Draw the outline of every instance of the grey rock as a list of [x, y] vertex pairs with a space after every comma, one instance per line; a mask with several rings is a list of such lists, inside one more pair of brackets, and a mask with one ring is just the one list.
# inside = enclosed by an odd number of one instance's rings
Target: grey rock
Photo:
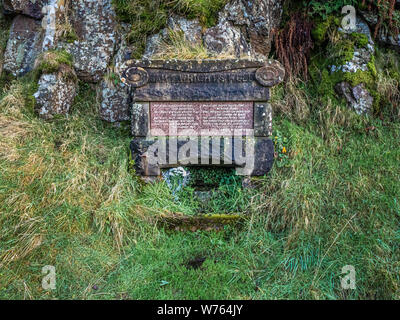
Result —
[[42, 51], [43, 35], [41, 31], [41, 25], [40, 21], [34, 19], [23, 15], [17, 15], [14, 19], [11, 27], [10, 34], [4, 56], [4, 63], [3, 68], [15, 76], [20, 76], [25, 74], [33, 69], [35, 60]]
[[177, 31], [178, 32], [182, 32], [186, 40], [193, 45], [198, 45], [202, 43], [202, 27], [197, 19], [193, 20], [188, 20], [183, 17], [174, 14], [169, 17], [168, 22], [167, 28], [164, 29], [157, 34], [151, 36], [147, 39], [145, 52], [143, 58], [147, 59], [151, 59], [154, 55], [162, 51], [162, 46], [164, 41], [168, 39], [169, 30]]
[[156, 54], [160, 51], [163, 40], [166, 38], [166, 29], [159, 33], [151, 36], [147, 39], [145, 51], [143, 55], [144, 60], [145, 59], [150, 59]]
[[356, 113], [360, 115], [367, 114], [371, 114], [373, 110], [373, 104], [374, 100], [366, 88], [364, 84], [360, 84], [354, 87], [352, 87], [349, 83], [345, 82], [339, 82], [335, 88], [338, 94], [346, 100], [348, 104]]
[[251, 48], [248, 44], [243, 34], [231, 23], [223, 19], [217, 26], [210, 28], [205, 32], [204, 39], [204, 43], [208, 51], [212, 54], [217, 55], [221, 55], [239, 58], [245, 56], [251, 56]]
[[268, 137], [272, 135], [272, 108], [270, 104], [268, 103], [255, 103], [254, 110], [254, 135], [257, 137]]
[[271, 49], [272, 35], [272, 30], [280, 26], [283, 3], [283, 0], [256, 0], [252, 1], [242, 0], [233, 0], [228, 3], [220, 15], [220, 22], [229, 21], [235, 26], [240, 27], [242, 33], [250, 44], [253, 50], [253, 56], [258, 54], [267, 57]]
[[79, 1], [73, 1], [71, 5], [72, 14], [71, 23], [79, 39], [72, 43], [63, 43], [58, 46], [66, 49], [74, 58], [74, 67], [79, 78], [85, 81], [92, 82], [96, 82], [100, 81], [105, 73], [113, 55], [116, 41], [116, 16], [111, 4], [111, 0], [81, 0]]
[[347, 72], [352, 72], [354, 73], [360, 70], [363, 71], [368, 71], [368, 64], [371, 60], [372, 57], [375, 52], [374, 46], [375, 44], [372, 38], [370, 30], [368, 24], [362, 19], [358, 16], [356, 24], [356, 28], [352, 29], [345, 30], [339, 27], [339, 30], [345, 38], [348, 34], [355, 33], [359, 33], [363, 34], [367, 36], [369, 40], [367, 46], [362, 48], [356, 47], [354, 49], [354, 54], [352, 60], [341, 66], [332, 66], [331, 69], [332, 72], [340, 71]]
[[150, 122], [149, 116], [150, 118], [149, 109], [150, 111], [149, 103], [142, 103], [138, 102], [133, 104], [131, 111], [131, 119], [132, 117], [131, 126], [131, 131], [133, 136], [138, 137], [145, 137], [148, 135], [149, 129], [149, 120]]
[[4, 0], [3, 3], [4, 9], [6, 13], [12, 13], [23, 14], [31, 17], [37, 19], [43, 19], [43, 14], [42, 10], [45, 5], [50, 1], [48, 0]]
[[183, 17], [176, 15], [171, 15], [168, 20], [168, 28], [177, 31], [181, 31], [189, 42], [193, 44], [200, 44], [202, 41], [202, 27], [197, 19], [193, 20], [188, 20]]
[[58, 72], [53, 74], [44, 74], [40, 77], [38, 90], [34, 95], [36, 102], [35, 108], [41, 118], [48, 120], [53, 118], [56, 115], [64, 115], [68, 113], [75, 97], [77, 92], [77, 87], [76, 76], [73, 70], [66, 66], [62, 66]]
[[131, 58], [135, 48], [134, 48], [127, 44], [126, 37], [131, 27], [132, 26], [126, 24], [122, 24], [118, 37], [117, 52], [113, 60], [114, 69], [109, 69], [108, 73], [113, 75], [112, 79], [106, 77], [100, 82], [97, 88], [97, 96], [100, 103], [100, 110], [99, 108], [100, 117], [104, 120], [113, 123], [117, 123], [130, 120], [130, 103], [131, 99], [129, 94], [130, 90], [127, 85], [120, 81], [123, 72], [126, 68], [126, 63]]
[[[331, 72], [335, 72], [338, 71], [354, 73], [358, 71], [369, 71], [368, 63], [369, 64], [375, 52], [374, 46], [375, 44], [372, 38], [370, 28], [363, 18], [357, 17], [356, 28], [345, 30], [339, 27], [339, 31], [342, 33], [342, 37], [347, 37], [347, 35], [355, 32], [363, 34], [367, 36], [369, 41], [366, 47], [360, 48], [356, 46], [354, 49], [354, 54], [352, 60], [341, 66], [331, 66]], [[349, 106], [359, 114], [368, 114], [372, 112], [373, 104], [373, 98], [363, 84], [360, 84], [355, 87], [351, 87], [350, 83], [344, 82], [336, 84], [336, 90], [339, 95], [345, 98]]]
[[255, 144], [254, 163], [254, 168], [251, 173], [251, 176], [262, 176], [268, 173], [271, 169], [273, 165], [274, 161], [274, 145], [273, 141], [269, 138], [256, 138]]
[[128, 44], [127, 37], [130, 30], [132, 26], [128, 24], [123, 23], [120, 25], [120, 29], [118, 33], [118, 40], [116, 46], [116, 53], [113, 59], [113, 64], [115, 67], [115, 71], [118, 75], [122, 75], [122, 74], [126, 67], [126, 62], [131, 59], [136, 49], [135, 47]]
[[[376, 36], [376, 41], [384, 45], [391, 47], [395, 50], [399, 52], [400, 52], [400, 34], [394, 34], [389, 30], [385, 28], [380, 28]], [[371, 28], [375, 29], [375, 28], [379, 21], [379, 17], [377, 13], [373, 11], [360, 11], [361, 16], [362, 16]], [[396, 2], [399, 3], [399, 1]]]
[[339, 31], [349, 34], [354, 33], [359, 33], [363, 34], [367, 36], [371, 44], [373, 44], [373, 41], [370, 29], [367, 22], [359, 16], [357, 16], [355, 28], [350, 28], [346, 30], [339, 28]]
[[130, 120], [129, 105], [130, 100], [129, 93], [129, 88], [124, 84], [122, 82], [114, 83], [110, 80], [102, 80], [99, 85], [97, 89], [98, 100], [100, 101], [100, 107], [99, 112], [101, 119], [110, 122], [119, 122], [126, 121]]

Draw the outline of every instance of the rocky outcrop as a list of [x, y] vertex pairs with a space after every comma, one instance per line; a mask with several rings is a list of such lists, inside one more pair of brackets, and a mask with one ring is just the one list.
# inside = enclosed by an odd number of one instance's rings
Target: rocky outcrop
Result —
[[207, 30], [205, 34], [204, 41], [207, 48], [211, 53], [218, 54], [233, 55], [239, 58], [244, 55], [260, 58], [266, 58], [271, 50], [272, 34], [273, 30], [279, 26], [281, 20], [282, 10], [282, 0], [257, 0], [253, 1], [239, 0], [233, 0], [228, 3], [220, 14], [218, 25]]
[[346, 100], [348, 104], [356, 113], [360, 115], [367, 114], [371, 114], [373, 110], [373, 104], [374, 100], [368, 91], [362, 83], [354, 87], [352, 87], [349, 83], [345, 82], [339, 82], [335, 88], [338, 94]]
[[[260, 58], [266, 58], [270, 52], [271, 46], [273, 29], [277, 28], [280, 24], [282, 11], [282, 0], [256, 0], [251, 2], [243, 0], [233, 0], [228, 3], [220, 14], [218, 24], [202, 33], [202, 28], [197, 20], [187, 20], [184, 18], [173, 15], [168, 22], [168, 28], [176, 30], [182, 31], [186, 39], [193, 44], [204, 44], [210, 54], [216, 56], [235, 57], [237, 58], [250, 56]], [[164, 29], [159, 33], [148, 38], [144, 58], [150, 58], [160, 51], [163, 42], [168, 36], [168, 29]]]
[[187, 41], [192, 45], [198, 45], [202, 44], [202, 27], [197, 19], [193, 20], [188, 20], [183, 17], [176, 15], [171, 15], [168, 20], [167, 28], [163, 29], [160, 33], [150, 36], [147, 41], [146, 46], [145, 52], [143, 56], [144, 58], [151, 59], [155, 55], [161, 52], [163, 48], [163, 43], [168, 39], [169, 35], [169, 30], [177, 32], [182, 32], [185, 39]]
[[130, 109], [129, 111], [130, 101], [129, 88], [124, 84], [117, 77], [115, 84], [112, 80], [103, 80], [98, 87], [98, 99], [100, 102], [100, 111], [99, 109], [100, 116], [103, 120], [114, 123], [115, 122], [119, 122], [126, 121], [130, 120]]
[[[5, 0], [4, 8], [9, 12], [22, 14], [17, 15], [11, 29], [11, 34], [6, 53], [5, 69], [16, 75], [21, 75], [31, 70], [35, 59], [40, 52], [56, 48], [66, 49], [74, 58], [74, 67], [79, 77], [84, 81], [93, 82], [101, 80], [106, 71], [107, 67], [113, 56], [116, 38], [116, 27], [115, 14], [111, 5], [111, 0], [83, 0], [70, 2], [70, 21], [78, 39], [72, 43], [62, 42], [57, 44], [56, 33], [58, 20], [64, 11], [66, 2], [62, 0]], [[40, 25], [43, 18], [43, 31]]]
[[355, 33], [365, 35], [368, 39], [368, 43], [364, 46], [362, 46], [355, 44], [353, 58], [351, 60], [340, 66], [332, 66], [331, 72], [339, 71], [348, 72], [366, 71], [368, 70], [368, 64], [371, 60], [375, 52], [374, 46], [375, 44], [372, 38], [370, 30], [368, 26], [364, 20], [358, 18], [356, 24], [356, 28], [347, 30], [343, 30], [341, 27], [339, 30], [344, 36], [350, 35]]
[[116, 25], [115, 14], [111, 4], [111, 0], [82, 0], [78, 1], [72, 1], [71, 8], [72, 12], [71, 19], [71, 23], [77, 35], [78, 39], [72, 43], [62, 43], [58, 46], [66, 49], [74, 58], [74, 68], [79, 78], [85, 81], [92, 82], [96, 82], [100, 81], [105, 73], [113, 55], [116, 41]]
[[180, 16], [176, 15], [171, 15], [168, 20], [168, 28], [175, 30], [182, 31], [185, 36], [186, 40], [193, 44], [198, 44], [202, 42], [202, 27], [197, 19], [193, 20], [188, 20]]
[[[399, 52], [400, 52], [400, 34], [393, 34], [391, 31], [386, 28], [380, 28], [376, 36], [376, 41], [386, 46], [388, 46]], [[365, 20], [371, 28], [371, 29], [375, 30], [376, 27], [379, 21], [379, 17], [377, 13], [373, 11], [366, 11], [360, 10], [359, 12], [360, 14]]]
[[[353, 56], [351, 60], [342, 65], [336, 66], [331, 66], [331, 72], [335, 72], [340, 71], [346, 73], [367, 72], [371, 72], [369, 69], [369, 65], [375, 52], [374, 46], [375, 44], [372, 38], [369, 27], [365, 21], [358, 17], [355, 28], [347, 30], [339, 29], [341, 36], [345, 39], [353, 34], [360, 34], [365, 36], [368, 42], [362, 45], [355, 43]], [[353, 87], [349, 82], [339, 82], [335, 88], [337, 93], [347, 101], [348, 106], [354, 110], [358, 115], [369, 114], [373, 111], [374, 99], [363, 83]]]
[[44, 15], [42, 11], [43, 7], [50, 1], [48, 0], [4, 0], [3, 3], [4, 9], [6, 12], [22, 14], [37, 19], [42, 19]]
[[35, 60], [41, 52], [42, 50], [43, 35], [41, 31], [41, 22], [32, 18], [23, 15], [19, 15], [14, 18], [11, 28], [9, 38], [4, 56], [4, 64], [3, 68], [15, 76], [21, 76], [32, 70], [34, 65]]
[[204, 43], [207, 49], [211, 54], [218, 55], [230, 56], [239, 58], [245, 56], [251, 56], [251, 48], [248, 44], [245, 38], [238, 28], [234, 27], [229, 21], [223, 20], [216, 26], [207, 30], [204, 36]]
[[38, 91], [34, 95], [36, 100], [36, 104], [35, 108], [41, 118], [48, 120], [53, 118], [56, 115], [64, 115], [68, 113], [77, 92], [77, 84], [75, 72], [69, 67], [65, 65], [62, 65], [57, 73], [41, 75], [38, 85], [39, 85]]
[[99, 112], [101, 119], [112, 123], [130, 120], [130, 102], [129, 87], [120, 80], [123, 72], [126, 68], [126, 61], [132, 58], [135, 49], [128, 44], [126, 40], [126, 36], [132, 26], [123, 24], [119, 33], [118, 40], [118, 47], [119, 49], [113, 60], [114, 69], [110, 68], [106, 77], [102, 80], [97, 88], [97, 99], [100, 105]]
[[230, 22], [234, 27], [239, 27], [242, 33], [253, 49], [253, 53], [267, 57], [271, 49], [272, 35], [272, 31], [276, 28], [278, 28], [281, 20], [283, 0], [257, 0], [253, 1], [241, 0], [234, 0], [227, 4], [220, 16], [220, 23]]

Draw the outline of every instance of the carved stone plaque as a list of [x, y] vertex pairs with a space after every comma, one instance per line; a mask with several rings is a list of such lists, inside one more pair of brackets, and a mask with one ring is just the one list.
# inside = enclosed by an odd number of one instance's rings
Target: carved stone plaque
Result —
[[181, 165], [234, 166], [239, 174], [259, 176], [265, 174], [271, 169], [274, 159], [274, 144], [270, 137], [272, 133], [272, 109], [268, 102], [270, 98], [270, 88], [282, 82], [285, 76], [285, 71], [279, 62], [271, 60], [266, 61], [258, 60], [189, 60], [185, 61], [171, 60], [131, 60], [126, 63], [126, 69], [121, 77], [122, 82], [130, 87], [131, 109], [130, 115], [133, 140], [131, 144], [132, 158], [137, 173], [147, 177], [160, 176], [162, 168], [176, 167]]
[[254, 110], [252, 102], [150, 102], [150, 125], [151, 135], [155, 136], [190, 135], [201, 135], [216, 136], [224, 134], [234, 134], [234, 131], [239, 132], [246, 129], [254, 129]]

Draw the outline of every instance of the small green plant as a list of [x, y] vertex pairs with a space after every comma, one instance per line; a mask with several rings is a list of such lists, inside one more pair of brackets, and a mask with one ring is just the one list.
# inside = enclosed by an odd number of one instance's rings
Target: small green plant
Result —
[[117, 85], [121, 83], [121, 79], [119, 75], [117, 73], [110, 71], [106, 73], [105, 79], [107, 80], [113, 84], [113, 85]]
[[63, 35], [62, 39], [63, 39], [68, 43], [72, 43], [79, 39], [79, 38], [75, 30], [71, 28], [72, 29], [67, 30]]
[[288, 147], [289, 149], [289, 141], [281, 132], [277, 130], [275, 133], [274, 138], [275, 151], [276, 163], [278, 167], [287, 167], [290, 163], [289, 152]]
[[340, 20], [337, 16], [331, 15], [325, 19], [319, 18], [315, 19], [315, 23], [313, 28], [311, 32], [313, 38], [317, 45], [320, 45], [325, 42], [328, 38], [329, 32], [332, 32], [332, 30], [336, 30], [340, 24]]
[[232, 178], [236, 176], [235, 170], [231, 168], [225, 169], [222, 168], [218, 169], [208, 168], [185, 168], [190, 171], [190, 186], [216, 187], [226, 184], [230, 182]]
[[340, 14], [343, 7], [347, 5], [356, 5], [358, 2], [358, 0], [313, 0], [309, 1], [305, 0], [303, 2], [308, 9], [308, 14], [315, 18], [319, 17], [325, 20], [329, 18], [332, 14]]

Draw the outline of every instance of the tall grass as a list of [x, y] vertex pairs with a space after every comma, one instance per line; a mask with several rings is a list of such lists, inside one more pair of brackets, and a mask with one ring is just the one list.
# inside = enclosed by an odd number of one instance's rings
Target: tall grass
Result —
[[[89, 85], [82, 84], [70, 115], [45, 122], [35, 117], [28, 96], [33, 87], [29, 80], [21, 79], [7, 87], [0, 101], [0, 252], [1, 261], [0, 297], [24, 299], [62, 298], [97, 299], [161, 298], [256, 299], [272, 298], [321, 299], [398, 299], [400, 279], [400, 213], [399, 198], [400, 128], [398, 123], [360, 117], [338, 106], [326, 105], [308, 110], [309, 115], [296, 123], [295, 117], [284, 113], [276, 116], [274, 127], [285, 136], [288, 161], [284, 166], [276, 166], [268, 176], [256, 179], [257, 189], [247, 198], [238, 193], [231, 193], [230, 204], [247, 199], [243, 207], [248, 218], [240, 228], [226, 227], [223, 231], [172, 233], [157, 226], [155, 216], [171, 212], [191, 213], [191, 200], [178, 202], [164, 183], [142, 184], [128, 169], [129, 128], [124, 125], [118, 128], [98, 120], [95, 93]], [[47, 292], [41, 288], [41, 268], [45, 265], [55, 265], [57, 273], [57, 291]], [[357, 290], [345, 290], [340, 287], [341, 268], [346, 265], [354, 265], [357, 273]], [[206, 259], [199, 269], [190, 268], [190, 261], [199, 257]], [[306, 96], [307, 100], [314, 104], [314, 97]]]

